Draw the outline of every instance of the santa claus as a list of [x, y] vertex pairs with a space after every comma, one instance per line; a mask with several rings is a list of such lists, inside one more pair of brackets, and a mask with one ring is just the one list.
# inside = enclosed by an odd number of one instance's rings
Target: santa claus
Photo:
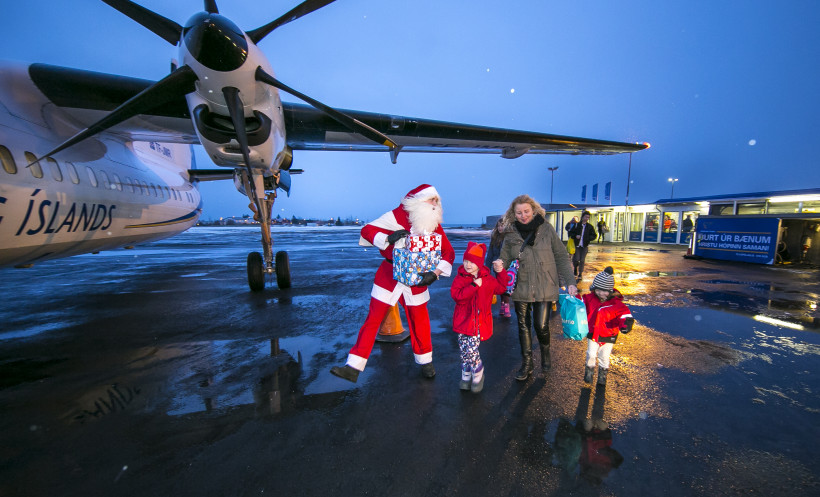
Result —
[[[384, 258], [376, 273], [372, 290], [368, 315], [358, 334], [356, 343], [350, 351], [345, 366], [331, 368], [332, 374], [355, 383], [360, 372], [364, 370], [382, 321], [390, 308], [398, 302], [402, 304], [408, 321], [415, 361], [422, 366], [422, 376], [433, 379], [435, 372], [432, 361], [432, 349], [430, 325], [427, 304], [430, 297], [427, 287], [440, 277], [450, 275], [455, 256], [454, 251], [441, 226], [442, 218], [442, 208], [439, 194], [433, 186], [423, 184], [407, 193], [400, 205], [362, 228], [360, 245], [377, 247]], [[392, 259], [394, 247], [403, 249], [407, 235], [423, 235], [432, 233], [442, 235], [441, 260], [434, 270], [423, 273], [420, 283], [414, 286], [408, 286], [393, 279]]]

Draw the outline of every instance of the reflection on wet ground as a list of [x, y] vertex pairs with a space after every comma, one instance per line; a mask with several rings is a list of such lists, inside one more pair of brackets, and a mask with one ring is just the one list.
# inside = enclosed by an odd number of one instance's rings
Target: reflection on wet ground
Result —
[[[447, 280], [432, 286], [430, 310], [437, 378], [422, 380], [407, 343], [378, 344], [357, 385], [329, 375], [329, 368], [344, 361], [365, 313], [378, 255], [353, 250], [358, 231], [294, 231], [282, 244], [290, 251], [294, 288], [250, 294], [245, 288], [241, 246], [249, 231], [194, 232], [134, 251], [56, 261], [24, 272], [3, 271], [4, 280], [18, 293], [19, 301], [0, 303], [0, 408], [0, 458], [0, 495], [245, 495], [275, 492], [284, 495], [656, 495], [737, 495], [752, 491], [765, 495], [808, 495], [817, 491], [820, 466], [809, 440], [818, 439], [820, 340], [817, 330], [818, 274], [685, 260], [680, 251], [602, 245], [591, 247], [582, 291], [605, 265], [614, 265], [617, 285], [637, 319], [636, 328], [615, 343], [607, 387], [591, 387], [582, 381], [586, 343], [562, 338], [558, 316], [552, 317], [552, 370], [521, 383], [512, 378], [520, 363], [515, 319], [495, 318], [495, 336], [480, 346], [488, 377], [482, 394], [459, 391], [459, 351], [450, 326], [453, 306]], [[457, 253], [486, 234], [466, 231], [450, 235]], [[193, 258], [170, 256], [179, 248], [198, 252]], [[57, 284], [71, 278], [77, 282], [69, 293]]]

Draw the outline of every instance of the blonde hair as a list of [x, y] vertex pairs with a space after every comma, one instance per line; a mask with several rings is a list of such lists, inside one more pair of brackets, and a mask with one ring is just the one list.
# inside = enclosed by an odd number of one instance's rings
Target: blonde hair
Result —
[[503, 217], [505, 228], [513, 227], [516, 220], [515, 213], [515, 207], [521, 204], [528, 203], [532, 207], [534, 215], [540, 215], [546, 219], [546, 212], [544, 208], [529, 195], [524, 194], [515, 197]]

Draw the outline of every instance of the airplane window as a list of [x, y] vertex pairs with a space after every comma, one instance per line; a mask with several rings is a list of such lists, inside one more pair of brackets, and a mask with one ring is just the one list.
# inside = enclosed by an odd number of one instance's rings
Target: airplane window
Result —
[[142, 181], [140, 184], [143, 195], [144, 195], [148, 196], [150, 193], [148, 186], [146, 182]]
[[2, 161], [3, 168], [7, 173], [12, 174], [17, 174], [17, 167], [12, 154], [9, 149], [4, 146], [0, 145], [0, 161]]
[[148, 191], [153, 191], [153, 195], [156, 197], [157, 196], [159, 196], [155, 185], [152, 182], [150, 185], [150, 190]]
[[106, 172], [101, 170], [100, 172], [99, 170], [99, 174], [102, 179], [103, 186], [105, 190], [111, 189], [111, 187], [107, 173]]
[[50, 157], [46, 157], [46, 160], [49, 165], [49, 168], [54, 179], [54, 180], [59, 182], [63, 181], [63, 176], [58, 164], [57, 161]]
[[31, 174], [36, 178], [43, 178], [43, 173], [42, 168], [39, 162], [35, 162], [37, 159], [35, 155], [30, 152], [24, 152], [24, 157], [25, 155], [27, 161], [31, 166], [27, 166], [30, 170]]
[[67, 171], [72, 182], [72, 183], [77, 184], [79, 183], [79, 177], [75, 167], [71, 162], [65, 162]]
[[98, 184], [98, 181], [96, 176], [94, 172], [90, 167], [86, 166], [86, 171], [92, 186], [97, 188]]
[[112, 173], [114, 181], [115, 182], [111, 185], [114, 187], [119, 191], [122, 191], [123, 189], [122, 183], [119, 177], [116, 173]]
[[171, 199], [171, 195], [169, 187], [165, 186], [164, 188], [165, 188], [166, 197], [169, 199]]
[[124, 184], [130, 193], [134, 193], [134, 187], [132, 181], [129, 177], [125, 177], [125, 182]]

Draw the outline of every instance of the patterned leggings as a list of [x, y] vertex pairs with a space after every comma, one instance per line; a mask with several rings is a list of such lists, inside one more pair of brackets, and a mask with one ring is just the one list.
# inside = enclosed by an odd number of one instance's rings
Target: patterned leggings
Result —
[[458, 341], [460, 352], [462, 367], [462, 372], [476, 372], [480, 368], [482, 364], [479, 352], [480, 336], [470, 336], [462, 334], [458, 334]]

